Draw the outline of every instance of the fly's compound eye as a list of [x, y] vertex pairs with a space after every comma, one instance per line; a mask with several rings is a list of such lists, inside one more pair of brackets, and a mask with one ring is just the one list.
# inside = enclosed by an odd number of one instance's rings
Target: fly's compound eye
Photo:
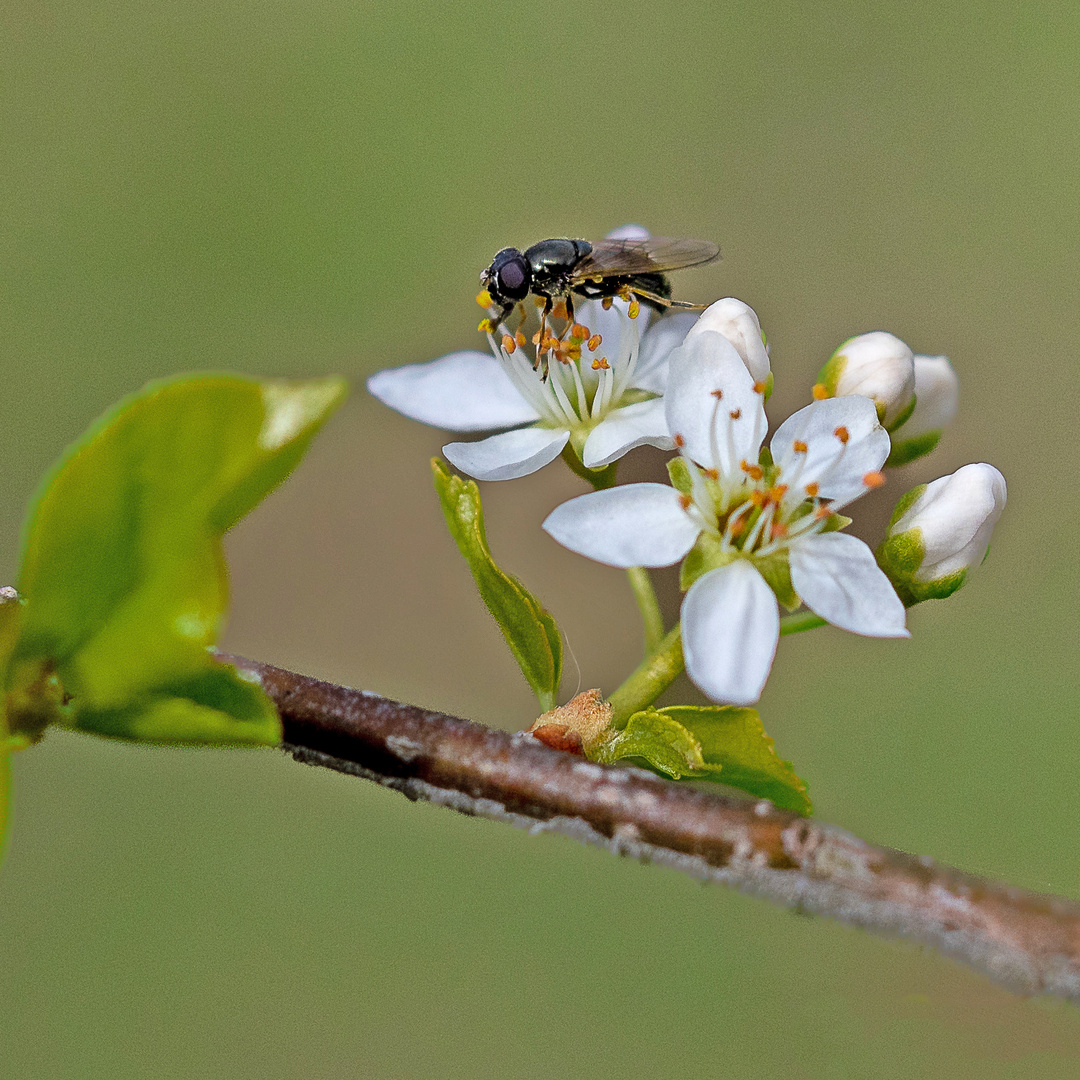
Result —
[[511, 248], [498, 252], [489, 269], [489, 288], [494, 287], [491, 291], [506, 300], [516, 302], [525, 299], [529, 293], [531, 284], [531, 274], [529, 265], [523, 254], [515, 249]]

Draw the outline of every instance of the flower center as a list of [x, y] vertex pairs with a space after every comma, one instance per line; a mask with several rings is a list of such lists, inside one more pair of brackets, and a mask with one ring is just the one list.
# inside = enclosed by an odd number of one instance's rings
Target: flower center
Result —
[[621, 404], [631, 388], [639, 351], [639, 335], [636, 323], [620, 310], [618, 341], [606, 339], [579, 322], [568, 323], [559, 335], [548, 326], [542, 339], [538, 330], [533, 336], [530, 350], [528, 340], [520, 330], [511, 335], [503, 324], [501, 341], [489, 330], [488, 338], [494, 355], [521, 394], [536, 410], [545, 425], [574, 430], [593, 427], [606, 415]]

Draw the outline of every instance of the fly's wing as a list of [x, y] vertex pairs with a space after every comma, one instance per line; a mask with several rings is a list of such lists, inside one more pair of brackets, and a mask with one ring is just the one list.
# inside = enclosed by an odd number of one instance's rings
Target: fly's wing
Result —
[[592, 251], [575, 266], [572, 277], [573, 281], [617, 276], [661, 273], [711, 262], [719, 256], [720, 248], [710, 241], [654, 237], [645, 239], [603, 239], [592, 244]]

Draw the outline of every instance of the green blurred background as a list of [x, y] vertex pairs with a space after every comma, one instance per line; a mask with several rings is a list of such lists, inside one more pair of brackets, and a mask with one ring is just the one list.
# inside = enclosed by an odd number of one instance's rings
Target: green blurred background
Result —
[[[805, 402], [817, 367], [844, 337], [880, 327], [954, 361], [963, 382], [962, 415], [931, 460], [904, 470], [859, 517], [869, 538], [905, 488], [974, 460], [991, 460], [1007, 475], [1011, 498], [987, 564], [956, 599], [913, 612], [910, 643], [868, 641], [827, 629], [784, 641], [762, 707], [767, 728], [810, 785], [820, 816], [870, 838], [1034, 888], [1079, 896], [1076, 531], [1077, 299], [1080, 15], [1074, 4], [641, 3], [451, 4], [252, 0], [23, 0], [0, 9], [0, 433], [0, 578], [14, 578], [20, 513], [39, 475], [102, 408], [151, 377], [198, 367], [281, 375], [344, 373], [356, 391], [292, 480], [230, 536], [235, 601], [227, 648], [514, 730], [531, 721], [531, 699], [442, 528], [426, 464], [445, 439], [378, 406], [362, 390], [367, 373], [476, 344], [476, 274], [497, 248], [561, 234], [596, 236], [625, 221], [722, 243], [723, 263], [679, 276], [682, 296], [737, 295], [757, 308], [774, 350], [773, 420]], [[1022, 1000], [933, 955], [551, 838], [464, 818], [265, 752], [156, 751], [55, 732], [16, 762], [17, 802], [9, 858], [0, 875], [0, 1073], [5, 1077], [471, 1078], [618, 1077], [875, 1078], [1074, 1077], [1080, 1060], [1080, 1014], [1062, 1003]], [[613, 689], [641, 648], [633, 605], [621, 575], [562, 552], [537, 529], [549, 508], [583, 488], [558, 464], [527, 480], [484, 488], [494, 552], [543, 596], [564, 627], [586, 685]], [[656, 475], [659, 455], [636, 452], [626, 475]]]

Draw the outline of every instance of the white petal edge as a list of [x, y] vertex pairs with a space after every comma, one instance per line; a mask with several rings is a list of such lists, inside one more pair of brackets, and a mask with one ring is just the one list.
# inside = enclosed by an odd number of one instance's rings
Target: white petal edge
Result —
[[789, 555], [792, 585], [807, 607], [833, 625], [858, 634], [877, 637], [910, 637], [905, 625], [905, 608], [888, 579], [878, 566], [870, 549], [864, 542], [850, 535], [835, 532], [812, 536], [792, 544]]
[[479, 480], [491, 481], [513, 479], [528, 475], [540, 469], [558, 456], [569, 439], [569, 432], [565, 429], [531, 427], [498, 434], [477, 442], [448, 444], [443, 447], [443, 454], [457, 469]]
[[756, 463], [767, 425], [762, 393], [755, 391], [753, 379], [735, 348], [724, 336], [713, 330], [687, 336], [683, 344], [671, 354], [671, 365], [665, 397], [669, 430], [673, 436], [682, 436], [685, 453], [700, 465], [717, 469], [727, 480], [742, 479], [741, 461]]
[[680, 560], [692, 547], [701, 529], [683, 508], [677, 490], [663, 484], [643, 483], [616, 487], [581, 496], [557, 507], [543, 523], [542, 528], [555, 540], [569, 549], [601, 563], [624, 568], [635, 566], [657, 567], [670, 565]]
[[638, 446], [649, 445], [670, 451], [675, 445], [668, 432], [663, 398], [656, 398], [617, 409], [607, 415], [588, 436], [582, 451], [582, 462], [589, 469], [601, 468], [613, 462]]
[[763, 577], [747, 560], [738, 559], [728, 565], [704, 574], [688, 591], [682, 606], [682, 638], [686, 672], [691, 679], [711, 700], [734, 705], [750, 705], [758, 700], [769, 675], [779, 635], [779, 615], [775, 596]]
[[525, 400], [493, 356], [479, 351], [461, 351], [430, 362], [380, 371], [367, 380], [367, 390], [380, 401], [411, 419], [450, 431], [471, 432], [513, 427], [538, 420], [538, 413]]

